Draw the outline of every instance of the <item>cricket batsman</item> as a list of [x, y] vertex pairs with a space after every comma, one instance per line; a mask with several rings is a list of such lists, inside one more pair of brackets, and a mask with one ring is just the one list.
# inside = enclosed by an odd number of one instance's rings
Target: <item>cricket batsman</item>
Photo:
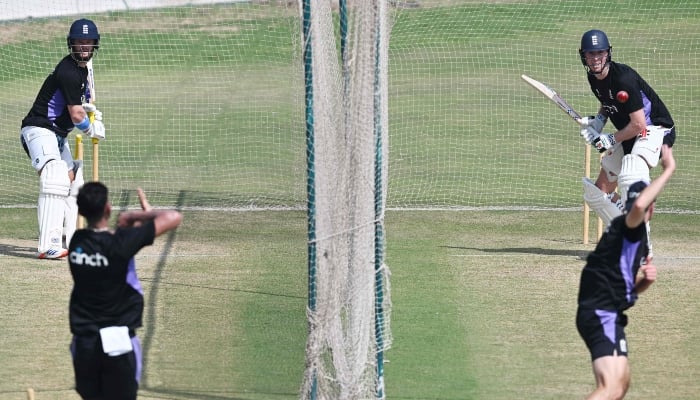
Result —
[[[81, 162], [73, 161], [67, 136], [75, 127], [92, 138], [105, 138], [105, 132], [101, 112], [95, 110], [95, 121], [91, 122], [84, 107], [90, 103], [90, 96], [87, 79], [88, 75], [87, 64], [92, 58], [99, 47], [100, 35], [94, 22], [87, 19], [78, 19], [71, 24], [66, 42], [70, 53], [62, 59], [45, 79], [31, 108], [26, 116], [22, 121], [20, 138], [22, 145], [39, 177], [39, 194], [37, 208], [39, 231], [38, 259], [58, 259], [68, 256], [67, 247], [76, 229], [77, 213], [76, 196], [84, 181]], [[62, 241], [64, 232], [66, 244]]]

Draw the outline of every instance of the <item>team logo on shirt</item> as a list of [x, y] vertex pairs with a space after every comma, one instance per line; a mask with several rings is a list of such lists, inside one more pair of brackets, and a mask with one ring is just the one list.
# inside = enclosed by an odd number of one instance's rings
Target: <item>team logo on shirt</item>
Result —
[[91, 254], [85, 253], [81, 247], [77, 247], [76, 249], [69, 254], [70, 263], [81, 266], [96, 267], [108, 267], [109, 263], [108, 259], [103, 255], [99, 253]]
[[607, 105], [609, 104], [603, 104], [602, 106], [606, 113], [611, 116], [619, 112], [618, 108], [613, 104]]

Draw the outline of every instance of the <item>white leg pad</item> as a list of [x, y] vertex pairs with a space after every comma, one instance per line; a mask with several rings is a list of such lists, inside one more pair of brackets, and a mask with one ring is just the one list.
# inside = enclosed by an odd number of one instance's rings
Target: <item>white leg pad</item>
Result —
[[649, 167], [645, 160], [639, 156], [634, 154], [627, 154], [622, 159], [622, 164], [618, 180], [618, 187], [622, 198], [623, 204], [626, 202], [628, 189], [633, 184], [639, 181], [650, 182], [650, 174]]
[[598, 215], [603, 221], [607, 227], [614, 218], [622, 214], [622, 212], [615, 203], [611, 201], [607, 194], [602, 191], [588, 178], [584, 177], [582, 181], [583, 183], [584, 193], [583, 197], [586, 202]]
[[621, 144], [618, 144], [613, 147], [612, 151], [608, 151], [601, 159], [601, 167], [605, 172], [607, 178], [609, 182], [616, 182], [620, 173], [621, 167], [622, 159], [624, 155], [624, 150]]
[[75, 161], [73, 170], [76, 176], [70, 186], [69, 194], [65, 199], [65, 215], [63, 232], [65, 236], [66, 249], [69, 245], [72, 237], [75, 232], [77, 224], [78, 215], [77, 198], [78, 192], [84, 183], [82, 163], [81, 161]]
[[65, 162], [58, 160], [47, 162], [41, 172], [40, 179], [40, 187], [37, 211], [39, 226], [39, 243], [38, 250], [40, 254], [51, 249], [62, 249], [62, 237], [65, 203], [66, 196], [68, 196], [70, 188], [70, 180], [68, 176], [68, 171]]

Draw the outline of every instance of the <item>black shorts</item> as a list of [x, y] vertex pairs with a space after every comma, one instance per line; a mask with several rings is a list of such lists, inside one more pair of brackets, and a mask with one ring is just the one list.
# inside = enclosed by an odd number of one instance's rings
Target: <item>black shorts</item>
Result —
[[74, 336], [70, 346], [75, 374], [76, 390], [82, 397], [88, 399], [92, 398], [129, 400], [136, 399], [142, 366], [142, 357], [140, 343], [137, 336], [131, 337], [134, 350], [123, 355], [112, 357], [104, 353], [99, 335], [93, 336]]
[[668, 129], [668, 133], [664, 135], [663, 142], [663, 144], [667, 144], [669, 147], [673, 147], [673, 146], [675, 142], [676, 134], [675, 127], [672, 127]]
[[618, 355], [628, 356], [628, 348], [624, 329], [627, 324], [627, 317], [622, 311], [595, 310], [578, 308], [577, 312], [576, 325], [579, 333], [584, 341], [590, 352], [592, 360], [605, 356]]

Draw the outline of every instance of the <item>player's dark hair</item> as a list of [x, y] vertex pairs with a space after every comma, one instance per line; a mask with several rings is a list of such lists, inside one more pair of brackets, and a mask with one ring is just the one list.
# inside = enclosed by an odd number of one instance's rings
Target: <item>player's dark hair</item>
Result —
[[77, 202], [79, 214], [85, 217], [89, 224], [97, 221], [102, 218], [108, 199], [108, 188], [103, 184], [99, 182], [88, 182], [82, 186], [77, 196]]
[[638, 181], [632, 184], [628, 189], [627, 194], [627, 198], [626, 203], [624, 208], [625, 212], [629, 212], [633, 207], [635, 202], [642, 192], [648, 185], [648, 183], [642, 180], [643, 181]]

